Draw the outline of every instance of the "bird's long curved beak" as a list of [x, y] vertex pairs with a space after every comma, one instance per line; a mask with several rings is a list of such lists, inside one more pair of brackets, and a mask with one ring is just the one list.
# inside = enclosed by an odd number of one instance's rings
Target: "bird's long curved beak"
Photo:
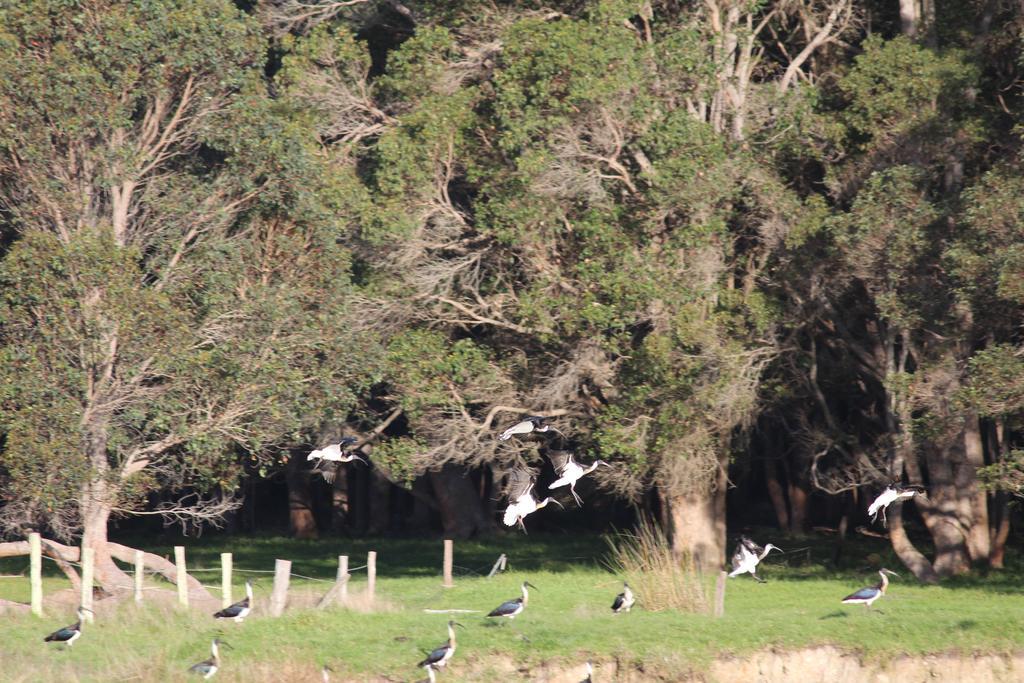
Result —
[[524, 582], [524, 584], [535, 590], [539, 590], [537, 587], [527, 581], [528, 582]]
[[885, 569], [881, 570], [893, 576], [899, 577], [900, 575], [897, 573], [891, 570]]
[[456, 622], [455, 621], [454, 625], [457, 626], [461, 627], [465, 629], [466, 627], [460, 623]]

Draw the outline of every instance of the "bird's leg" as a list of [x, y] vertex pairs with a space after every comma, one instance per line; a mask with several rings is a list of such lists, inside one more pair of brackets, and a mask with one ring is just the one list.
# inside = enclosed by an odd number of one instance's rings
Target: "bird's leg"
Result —
[[766, 583], [766, 580], [763, 579], [757, 576], [755, 572], [751, 572], [752, 577], [758, 582], [761, 583]]
[[525, 526], [523, 518], [519, 518], [518, 523], [524, 533], [528, 535], [528, 533]]
[[887, 522], [886, 511], [884, 507], [882, 510], [883, 526], [883, 528], [887, 528]]
[[582, 501], [578, 495], [576, 493], [574, 489], [574, 483], [570, 486], [570, 490], [574, 498], [580, 507], [584, 507]]

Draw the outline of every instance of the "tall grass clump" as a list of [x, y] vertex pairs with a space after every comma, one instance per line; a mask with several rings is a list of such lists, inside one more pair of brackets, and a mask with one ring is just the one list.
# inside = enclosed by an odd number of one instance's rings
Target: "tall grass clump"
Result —
[[674, 610], [697, 613], [709, 612], [709, 604], [702, 576], [689, 554], [681, 554], [674, 552], [665, 534], [660, 527], [650, 519], [642, 518], [633, 531], [618, 531], [613, 535], [605, 537], [610, 549], [610, 554], [607, 563], [613, 571], [622, 575], [636, 595], [638, 605], [649, 611]]

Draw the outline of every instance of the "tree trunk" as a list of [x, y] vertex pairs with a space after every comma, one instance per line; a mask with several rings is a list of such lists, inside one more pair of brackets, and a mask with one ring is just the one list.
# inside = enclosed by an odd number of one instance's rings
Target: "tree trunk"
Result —
[[112, 592], [118, 589], [127, 590], [133, 587], [132, 579], [114, 563], [107, 545], [108, 539], [108, 524], [112, 509], [109, 485], [104, 479], [98, 479], [85, 485], [81, 505], [81, 513], [83, 529], [81, 546], [92, 548], [94, 552], [94, 579], [104, 588]]
[[767, 490], [775, 512], [780, 530], [786, 531], [790, 529], [790, 520], [786, 502], [782, 487], [778, 478], [778, 468], [774, 459], [770, 457], [766, 457], [764, 463]]
[[484, 517], [482, 508], [474, 486], [464, 469], [448, 463], [439, 471], [430, 471], [429, 476], [438, 504], [445, 536], [463, 539], [491, 530], [492, 524]]
[[350, 503], [349, 496], [349, 487], [348, 466], [338, 468], [335, 480], [332, 485], [331, 498], [332, 513], [331, 520], [331, 529], [335, 532], [341, 532], [345, 530], [349, 522]]
[[391, 483], [375, 468], [370, 473], [370, 481], [371, 493], [370, 497], [369, 526], [369, 534], [382, 534], [390, 528], [390, 511]]
[[1004, 569], [1005, 551], [1011, 527], [1010, 520], [1010, 508], [1007, 494], [999, 493], [996, 497], [996, 509], [998, 513], [998, 526], [992, 530], [992, 544], [989, 559], [989, 567], [997, 569]]
[[920, 18], [920, 13], [918, 0], [899, 0], [899, 11], [901, 22], [901, 29], [903, 34], [911, 38], [916, 38], [919, 26]]
[[313, 539], [318, 538], [318, 531], [313, 511], [313, 504], [310, 477], [301, 455], [295, 453], [290, 458], [286, 470], [286, 483], [288, 492], [289, 514], [289, 531], [292, 536], [299, 539]]
[[976, 413], [970, 412], [965, 417], [963, 433], [966, 464], [960, 468], [957, 474], [958, 488], [963, 496], [967, 497], [970, 508], [970, 518], [964, 522], [969, 522], [967, 529], [966, 542], [971, 561], [975, 563], [988, 563], [991, 550], [991, 543], [988, 508], [988, 493], [978, 486], [977, 477], [977, 469], [985, 465], [983, 445], [979, 419]]
[[790, 514], [791, 512], [790, 525], [790, 531], [794, 533], [802, 533], [806, 531], [807, 524], [806, 524], [809, 499], [808, 489], [799, 482], [794, 482], [789, 485]]
[[954, 474], [954, 450], [936, 447], [928, 449], [927, 465], [930, 483], [928, 503], [917, 501], [918, 508], [934, 542], [935, 548], [934, 568], [937, 574], [942, 577], [965, 573], [971, 569], [967, 549], [964, 521], [964, 514], [970, 515], [969, 501], [963, 498]]
[[689, 554], [698, 568], [704, 571], [719, 571], [725, 564], [726, 518], [726, 491], [727, 483], [724, 463], [720, 463], [719, 471], [712, 492], [698, 492], [672, 496], [669, 501], [671, 528], [670, 533], [673, 550], [678, 554]]
[[902, 502], [898, 502], [889, 506], [886, 513], [889, 529], [890, 540], [893, 548], [900, 560], [913, 574], [919, 580], [926, 583], [934, 583], [938, 581], [939, 576], [928, 560], [911, 543], [904, 530], [902, 516]]

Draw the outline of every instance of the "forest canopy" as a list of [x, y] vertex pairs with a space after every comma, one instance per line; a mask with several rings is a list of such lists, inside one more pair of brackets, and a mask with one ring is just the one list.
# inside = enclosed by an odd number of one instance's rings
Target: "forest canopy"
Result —
[[[762, 496], [788, 532], [863, 516], [857, 502], [895, 480], [926, 487], [929, 496], [888, 514], [889, 536], [899, 558], [922, 581], [1001, 564], [1016, 495], [1024, 495], [1024, 174], [1021, 163], [1021, 8], [1014, 2], [975, 0], [936, 7], [930, 0], [722, 0], [424, 1], [31, 0], [0, 3], [0, 531], [13, 539], [31, 530], [97, 547], [100, 581], [119, 572], [104, 549], [111, 518], [157, 515], [189, 525], [216, 523], [240, 505], [252, 480], [284, 474], [294, 533], [316, 534], [306, 453], [344, 434], [358, 437], [373, 469], [343, 471], [329, 493], [343, 527], [353, 480], [363, 481], [370, 530], [386, 531], [399, 493], [435, 512], [447, 533], [470, 535], [494, 530], [494, 500], [513, 466], [541, 467], [552, 448], [612, 464], [591, 474], [599, 496], [632, 504], [660, 519], [676, 547], [708, 567], [724, 561], [725, 521]], [[497, 441], [496, 433], [529, 413], [549, 417], [565, 439]]]

